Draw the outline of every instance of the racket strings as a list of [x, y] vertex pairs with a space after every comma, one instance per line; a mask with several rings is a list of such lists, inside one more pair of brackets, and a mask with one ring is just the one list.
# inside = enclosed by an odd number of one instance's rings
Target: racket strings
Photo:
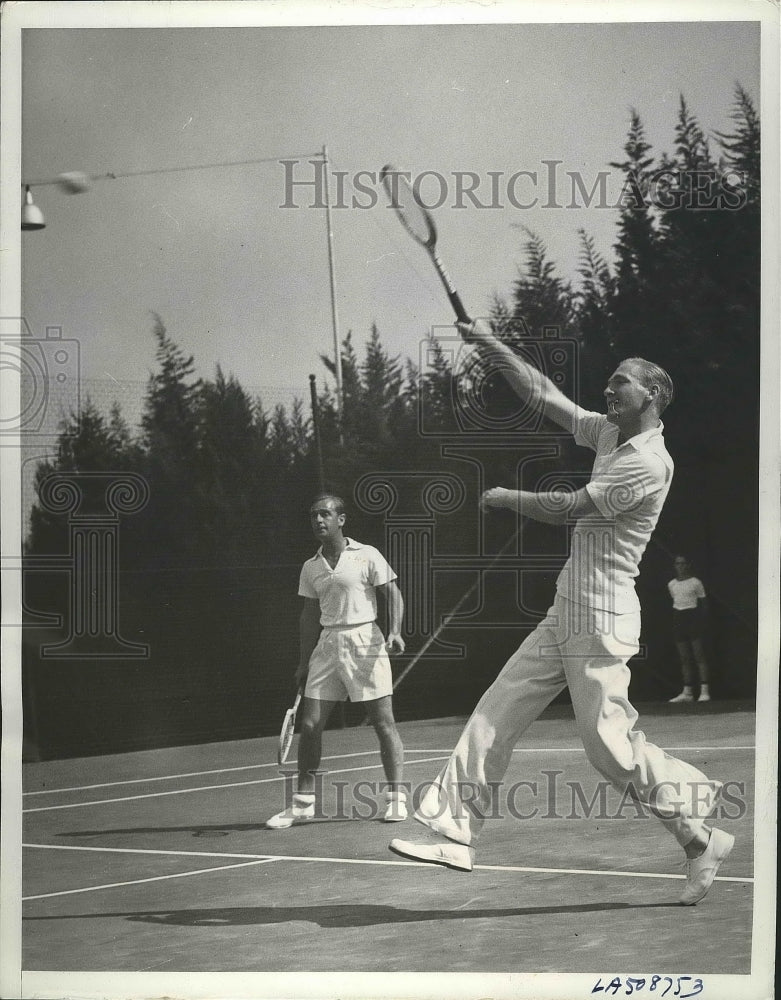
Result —
[[[408, 241], [400, 237], [398, 226], [385, 221], [387, 214], [387, 207], [384, 215], [373, 211], [368, 213], [369, 218], [382, 234], [385, 243], [392, 243], [394, 250], [405, 262], [414, 274], [432, 302], [437, 303], [441, 301], [441, 292], [438, 283], [433, 279], [431, 267], [422, 267], [418, 259], [418, 253], [410, 253], [410, 245]], [[331, 159], [332, 164], [344, 178], [349, 189], [360, 198], [365, 197], [365, 192], [355, 187], [348, 171]], [[412, 319], [417, 319], [418, 312], [407, 305], [407, 309]]]
[[382, 177], [382, 181], [388, 196], [390, 203], [397, 213], [402, 223], [412, 237], [424, 246], [433, 246], [436, 240], [436, 230], [429, 214], [421, 205], [414, 190], [405, 177], [392, 169], [385, 168]]

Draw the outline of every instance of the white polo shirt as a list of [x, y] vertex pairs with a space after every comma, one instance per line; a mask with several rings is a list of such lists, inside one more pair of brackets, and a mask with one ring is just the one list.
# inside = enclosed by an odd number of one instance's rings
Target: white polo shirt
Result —
[[673, 609], [678, 610], [689, 610], [698, 608], [698, 600], [706, 598], [706, 593], [702, 582], [697, 578], [693, 576], [683, 580], [675, 578], [668, 583], [668, 589], [673, 601]]
[[674, 466], [663, 442], [663, 424], [618, 445], [619, 428], [609, 422], [604, 414], [579, 409], [573, 431], [577, 443], [591, 448], [596, 454], [590, 480], [585, 488], [599, 512], [579, 518], [572, 532], [570, 556], [557, 581], [557, 592], [575, 603], [618, 614], [636, 612], [640, 607], [634, 584], [641, 558], [657, 522], [672, 481]]
[[321, 547], [313, 557], [305, 562], [301, 571], [298, 592], [299, 596], [319, 600], [321, 611], [320, 624], [324, 627], [355, 625], [376, 620], [377, 612], [376, 594], [374, 588], [395, 580], [396, 574], [379, 551], [375, 547], [346, 538], [346, 547], [342, 552], [336, 566], [332, 568], [323, 555]]

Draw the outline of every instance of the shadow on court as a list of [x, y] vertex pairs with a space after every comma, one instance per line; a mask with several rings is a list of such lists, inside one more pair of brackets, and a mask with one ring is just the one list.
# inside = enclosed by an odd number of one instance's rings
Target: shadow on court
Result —
[[[219, 765], [227, 769], [274, 756], [271, 739], [190, 750], [152, 751], [126, 757], [34, 765], [27, 786], [48, 797], [33, 801], [25, 818], [23, 968], [37, 971], [135, 972], [176, 967], [176, 972], [432, 972], [580, 972], [600, 970], [607, 961], [624, 968], [653, 967], [744, 974], [750, 971], [753, 897], [752, 860], [753, 715], [736, 713], [686, 721], [672, 713], [653, 720], [665, 746], [686, 746], [693, 761], [747, 787], [747, 813], [731, 827], [741, 834], [734, 860], [706, 906], [685, 909], [677, 901], [681, 883], [668, 881], [679, 856], [657, 824], [544, 818], [548, 800], [540, 797], [540, 814], [520, 824], [510, 814], [493, 822], [471, 879], [392, 861], [386, 843], [395, 832], [375, 816], [333, 816], [336, 780], [324, 779], [323, 816], [289, 832], [266, 830], [264, 820], [280, 808], [282, 781], [191, 790], [176, 775]], [[531, 779], [546, 787], [544, 767], [560, 768], [590, 796], [596, 779], [574, 744], [571, 719], [541, 720], [514, 757], [506, 782]], [[341, 751], [375, 755], [339, 766], [335, 778], [351, 787], [380, 759], [371, 731], [346, 729]], [[447, 723], [401, 724], [406, 745], [451, 747], [461, 734], [460, 720]], [[114, 782], [122, 787], [92, 804], [75, 786]], [[432, 763], [409, 763], [410, 781], [422, 782], [431, 777]], [[511, 862], [548, 865], [558, 859], [572, 869], [507, 868]], [[144, 785], [149, 774], [170, 779], [170, 785]], [[627, 869], [629, 864], [645, 866], [656, 879]], [[138, 781], [137, 794], [126, 795], [129, 779]], [[281, 855], [272, 865], [262, 859]]]
[[602, 903], [536, 907], [488, 908], [465, 910], [423, 910], [405, 909], [391, 906], [366, 904], [292, 907], [286, 906], [211, 908], [170, 911], [154, 911], [65, 914], [57, 916], [25, 917], [26, 920], [102, 919], [121, 918], [136, 922], [175, 926], [233, 926], [277, 924], [288, 922], [309, 922], [324, 928], [365, 927], [383, 924], [435, 921], [521, 917], [659, 908], [679, 908], [681, 904], [672, 902], [638, 903]]
[[[270, 835], [281, 832], [277, 830], [268, 830], [264, 821], [256, 823], [243, 823], [229, 824], [139, 827], [125, 828], [106, 828], [98, 830], [66, 831], [56, 833], [57, 837], [69, 838], [98, 837], [109, 835], [135, 835], [179, 833], [188, 833], [197, 838], [220, 837], [236, 833], [260, 833]], [[320, 819], [316, 817], [306, 822], [305, 827], [313, 827], [324, 824], [353, 823], [362, 821], [351, 817], [327, 817]], [[368, 817], [363, 822], [379, 821]]]

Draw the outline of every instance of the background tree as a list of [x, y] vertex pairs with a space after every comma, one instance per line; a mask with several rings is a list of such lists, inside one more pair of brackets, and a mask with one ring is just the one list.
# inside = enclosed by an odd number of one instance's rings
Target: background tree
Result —
[[149, 377], [141, 425], [141, 445], [144, 457], [143, 469], [150, 485], [150, 496], [148, 524], [151, 535], [151, 546], [162, 564], [175, 566], [197, 562], [201, 558], [200, 549], [204, 542], [200, 505], [202, 493], [194, 479], [194, 471], [199, 466], [199, 438], [202, 381], [194, 376], [194, 357], [186, 356], [168, 336], [161, 318], [154, 314], [153, 335], [157, 341], [156, 358], [159, 369]]
[[[637, 111], [631, 113], [623, 160], [614, 163], [624, 181], [613, 258], [603, 257], [589, 233], [579, 231], [580, 261], [572, 282], [560, 274], [540, 235], [525, 229], [519, 271], [506, 299], [495, 295], [488, 316], [501, 339], [541, 368], [586, 408], [602, 410], [604, 381], [622, 357], [643, 355], [668, 367], [678, 387], [678, 397], [664, 417], [666, 439], [677, 466], [672, 490], [644, 561], [637, 588], [644, 608], [646, 659], [635, 664], [634, 697], [665, 698], [678, 683], [666, 589], [672, 555], [682, 549], [694, 558], [711, 594], [717, 693], [722, 697], [751, 695], [756, 644], [756, 600], [760, 262], [760, 126], [752, 101], [737, 87], [730, 131], [707, 137], [683, 97], [679, 103], [672, 154], [654, 157]], [[301, 564], [314, 550], [306, 510], [320, 482], [311, 414], [301, 401], [268, 412], [221, 368], [204, 380], [155, 315], [156, 368], [149, 378], [139, 430], [129, 428], [117, 405], [104, 415], [91, 399], [63, 425], [56, 454], [37, 468], [36, 483], [52, 472], [137, 472], [150, 484], [148, 507], [122, 522], [121, 614], [125, 635], [150, 644], [151, 659], [133, 663], [44, 663], [31, 640], [25, 650], [25, 675], [39, 685], [44, 755], [93, 752], [272, 733], [290, 696], [297, 649], [297, 581]], [[464, 554], [476, 542], [477, 474], [461, 453], [477, 447], [489, 484], [514, 485], [530, 442], [555, 429], [524, 410], [502, 377], [479, 367], [470, 348], [411, 329], [424, 345], [421, 366], [389, 354], [375, 324], [359, 352], [349, 332], [341, 346], [343, 405], [341, 419], [332, 387], [322, 386], [317, 401], [326, 484], [351, 504], [348, 532], [383, 547], [385, 520], [354, 503], [355, 484], [370, 472], [401, 483], [397, 515], [412, 512], [417, 481], [398, 472], [459, 475], [468, 493], [459, 509], [436, 518], [438, 553]], [[445, 632], [469, 648], [469, 662], [428, 661], [407, 679], [397, 707], [401, 717], [420, 717], [435, 708], [448, 715], [467, 711], [521, 637], [517, 628]], [[523, 554], [544, 555], [546, 571], [523, 575], [527, 606], [543, 608], [567, 548], [566, 532], [534, 524], [524, 531]], [[25, 558], [67, 555], [67, 521], [36, 503], [31, 511]], [[558, 435], [554, 454], [526, 467], [522, 486], [533, 489], [542, 473], [575, 478], [589, 469], [591, 455]], [[68, 588], [63, 574], [28, 574], [28, 606], [67, 616]], [[515, 520], [493, 517], [483, 522], [489, 552], [511, 540]], [[506, 585], [491, 594], [491, 608], [509, 622], [520, 619], [514, 588]], [[441, 585], [440, 606], [452, 608], [472, 581], [455, 571]], [[515, 448], [491, 449], [491, 418], [512, 424]], [[407, 561], [399, 569], [413, 580], [422, 567]], [[322, 357], [326, 375], [334, 375], [333, 359]]]

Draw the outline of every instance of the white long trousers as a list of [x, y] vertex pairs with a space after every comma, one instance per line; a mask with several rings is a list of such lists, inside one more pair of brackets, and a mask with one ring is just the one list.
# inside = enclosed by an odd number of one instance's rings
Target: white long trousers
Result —
[[492, 798], [506, 773], [514, 747], [526, 729], [565, 686], [569, 687], [577, 726], [588, 760], [614, 787], [647, 805], [683, 847], [696, 837], [719, 798], [722, 783], [709, 780], [702, 772], [647, 742], [643, 733], [633, 727], [639, 715], [628, 700], [630, 673], [626, 663], [639, 650], [640, 614], [615, 615], [574, 604], [558, 595], [545, 619], [514, 653], [476, 707], [444, 769], [422, 798], [415, 818], [460, 844], [474, 845], [491, 807]]

